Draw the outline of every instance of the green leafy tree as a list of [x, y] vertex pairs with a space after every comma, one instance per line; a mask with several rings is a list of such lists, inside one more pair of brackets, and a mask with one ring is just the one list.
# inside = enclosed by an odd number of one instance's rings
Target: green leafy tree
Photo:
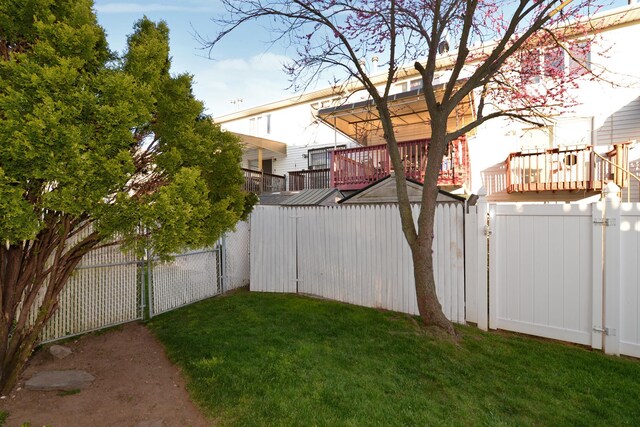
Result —
[[[120, 57], [109, 51], [103, 29], [97, 24], [90, 0], [29, 0], [0, 2], [0, 318], [0, 393], [8, 394], [38, 341], [39, 334], [56, 309], [59, 295], [76, 266], [87, 253], [98, 248], [119, 243], [139, 249], [141, 240], [148, 241], [155, 253], [163, 255], [185, 248], [211, 244], [223, 233], [248, 214], [254, 199], [242, 190], [242, 177], [239, 165], [241, 146], [233, 135], [223, 132], [203, 114], [203, 105], [193, 97], [191, 75], [169, 75], [169, 32], [165, 23], [153, 23], [145, 18], [136, 23], [125, 54]], [[147, 230], [146, 236], [140, 236], [140, 228]]]

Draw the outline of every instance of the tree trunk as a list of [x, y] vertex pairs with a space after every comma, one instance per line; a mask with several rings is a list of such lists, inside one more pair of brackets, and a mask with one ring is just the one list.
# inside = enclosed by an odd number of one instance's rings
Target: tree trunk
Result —
[[[409, 200], [404, 169], [395, 137], [390, 113], [385, 103], [377, 105], [391, 161], [396, 172], [396, 190], [403, 234], [410, 248], [412, 255], [417, 303], [420, 316], [425, 326], [436, 326], [451, 335], [456, 335], [452, 324], [443, 313], [441, 305], [437, 297], [434, 275], [432, 249], [436, 201], [438, 192], [437, 181], [440, 167], [446, 146], [444, 134], [435, 129], [432, 120], [432, 138], [428, 153], [423, 190], [422, 204], [418, 221], [418, 230], [416, 230]], [[446, 130], [446, 119], [442, 128]]]
[[[91, 233], [68, 248], [67, 238], [73, 229], [72, 222], [69, 218], [59, 218], [48, 223], [49, 228], [45, 229], [33, 240], [0, 248], [0, 293], [1, 297], [0, 338], [0, 394], [7, 396], [16, 384], [20, 374], [38, 342], [40, 334], [56, 310], [59, 296], [73, 271], [84, 255], [97, 245], [99, 238], [96, 233]], [[40, 303], [38, 295], [43, 293], [43, 298]], [[34, 319], [30, 314], [37, 313]]]
[[431, 140], [429, 145], [427, 162], [423, 186], [422, 203], [418, 221], [418, 234], [415, 244], [411, 247], [414, 266], [414, 274], [416, 285], [416, 293], [419, 312], [425, 325], [431, 325], [439, 327], [451, 335], [455, 335], [455, 330], [452, 323], [444, 314], [440, 303], [437, 297], [433, 261], [433, 253], [432, 249], [435, 223], [435, 216], [438, 192], [437, 182], [443, 157], [448, 144], [446, 137], [446, 115], [440, 116], [432, 113], [432, 120], [431, 124], [432, 132]]

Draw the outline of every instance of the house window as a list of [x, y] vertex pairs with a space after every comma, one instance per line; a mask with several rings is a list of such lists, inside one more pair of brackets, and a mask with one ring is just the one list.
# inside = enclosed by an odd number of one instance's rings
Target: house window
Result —
[[566, 51], [561, 46], [543, 50], [537, 49], [529, 50], [525, 50], [520, 53], [520, 62], [521, 82], [524, 84], [537, 83], [541, 81], [541, 76], [552, 77], [561, 77], [566, 72], [579, 76], [587, 73], [591, 68], [591, 54], [590, 43], [587, 41], [578, 41], [567, 47]]
[[423, 83], [422, 79], [416, 79], [410, 81], [410, 90], [413, 90], [418, 89], [423, 87]]
[[[332, 147], [321, 148], [308, 150], [308, 170], [324, 169], [329, 167], [329, 160], [330, 156], [329, 153], [335, 149]], [[346, 148], [346, 145], [340, 145], [335, 148], [339, 149]]]
[[559, 47], [558, 47], [544, 51], [544, 75], [551, 77], [558, 77], [564, 75], [564, 50]]
[[266, 133], [269, 134], [271, 133], [271, 114], [268, 114], [264, 117], [266, 117]]
[[581, 41], [573, 44], [568, 48], [569, 62], [569, 70], [571, 74], [575, 73], [579, 75], [585, 74], [591, 70], [591, 44], [587, 41]]
[[523, 84], [538, 83], [540, 80], [540, 51], [536, 49], [531, 50], [523, 50], [520, 54], [520, 64], [521, 80]]
[[256, 123], [256, 119], [255, 118], [251, 118], [250, 120], [249, 118], [249, 130], [251, 135], [256, 135], [257, 133]]
[[407, 91], [408, 84], [407, 82], [404, 82], [396, 84], [397, 91], [398, 93], [402, 93]]

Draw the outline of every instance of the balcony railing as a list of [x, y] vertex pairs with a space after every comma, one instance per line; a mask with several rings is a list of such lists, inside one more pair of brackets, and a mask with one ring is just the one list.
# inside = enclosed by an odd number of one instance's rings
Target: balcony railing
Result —
[[[373, 146], [338, 150], [331, 153], [330, 181], [333, 187], [343, 190], [355, 190], [360, 189], [390, 174], [392, 167], [386, 144]], [[443, 158], [438, 182], [438, 186], [461, 186], [468, 184], [469, 156], [466, 138], [462, 137], [451, 142], [447, 155]], [[398, 143], [401, 158], [403, 159], [404, 172], [405, 176], [420, 182], [424, 182], [424, 174], [426, 165], [429, 140], [424, 139], [413, 141]]]
[[322, 169], [308, 170], [288, 172], [288, 191], [297, 191], [307, 189], [318, 189], [329, 188], [330, 180], [330, 173], [328, 168]]
[[573, 190], [592, 191], [600, 191], [611, 180], [623, 187], [627, 186], [628, 177], [620, 171], [628, 168], [628, 144], [616, 144], [612, 151], [602, 156], [595, 153], [592, 146], [584, 146], [566, 147], [535, 151], [514, 153], [510, 154], [507, 160], [507, 192], [529, 192]]
[[244, 190], [250, 192], [256, 193], [258, 194], [272, 192], [285, 191], [285, 177], [283, 176], [272, 174], [250, 169], [242, 168], [245, 179]]

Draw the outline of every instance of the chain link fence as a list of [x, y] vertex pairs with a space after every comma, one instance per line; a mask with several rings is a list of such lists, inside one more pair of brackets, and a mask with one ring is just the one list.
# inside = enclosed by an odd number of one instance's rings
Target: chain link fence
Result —
[[152, 316], [204, 299], [220, 294], [223, 290], [221, 271], [221, 248], [218, 244], [215, 248], [189, 252], [182, 254], [176, 255], [173, 261], [166, 263], [152, 263], [149, 288], [150, 314]]
[[[140, 259], [130, 252], [122, 252], [119, 246], [110, 246], [90, 252], [83, 259], [70, 278], [59, 298], [58, 308], [40, 336], [39, 343], [45, 343], [157, 315], [249, 284], [249, 254], [250, 228], [248, 222], [237, 223], [236, 230], [223, 236], [214, 247], [191, 251], [175, 255], [172, 261], [163, 263], [154, 258], [144, 260]], [[44, 288], [30, 315], [33, 321], [46, 290]]]

